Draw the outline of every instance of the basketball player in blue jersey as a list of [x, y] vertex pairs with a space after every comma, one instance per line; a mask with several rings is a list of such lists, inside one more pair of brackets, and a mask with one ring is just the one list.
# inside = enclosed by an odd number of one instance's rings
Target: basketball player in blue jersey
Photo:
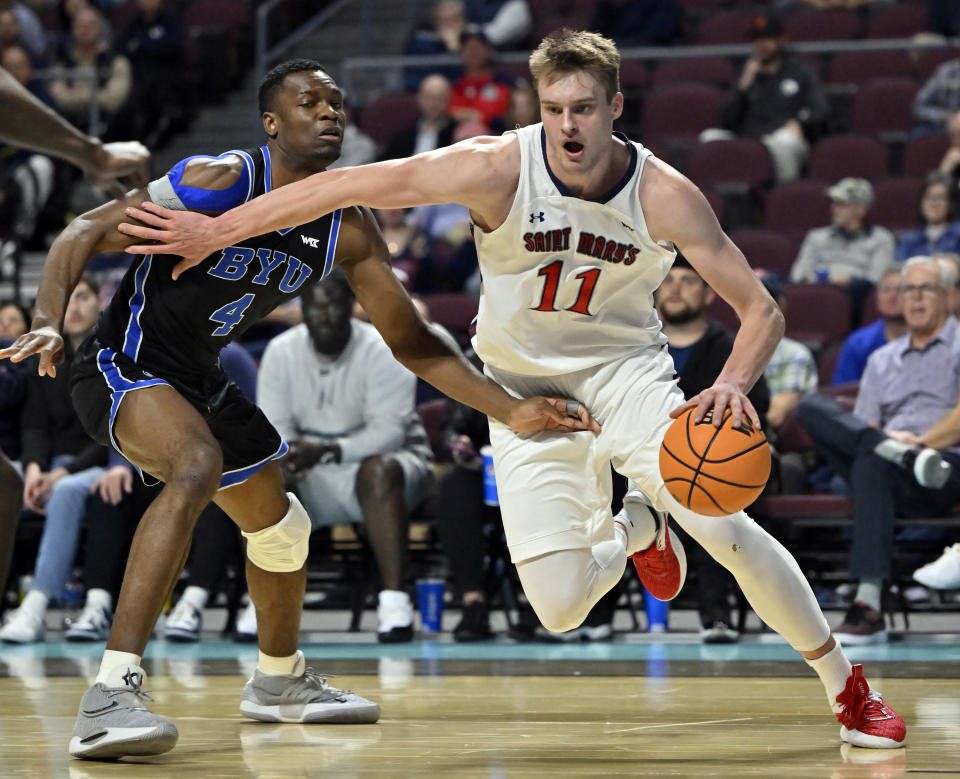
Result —
[[[691, 182], [639, 145], [611, 131], [624, 106], [618, 83], [619, 55], [611, 41], [593, 33], [562, 30], [547, 37], [529, 58], [543, 122], [495, 137], [480, 137], [410, 158], [321, 173], [213, 218], [146, 205], [127, 212], [146, 224], [121, 225], [122, 232], [158, 243], [130, 248], [139, 252], [162, 251], [182, 255], [175, 276], [216, 250], [258, 232], [297, 225], [355, 203], [383, 209], [454, 202], [470, 207], [484, 282], [474, 345], [489, 375], [517, 397], [551, 391], [581, 400], [604, 426], [600, 435], [519, 436], [495, 419], [490, 423], [503, 520], [511, 553], [527, 596], [546, 628], [565, 631], [579, 624], [596, 601], [620, 578], [628, 555], [633, 557], [645, 586], [662, 599], [676, 595], [686, 571], [681, 553], [659, 513], [665, 510], [734, 575], [757, 614], [792, 645], [820, 676], [845, 741], [863, 747], [902, 747], [907, 732], [903, 721], [868, 685], [859, 666], [852, 666], [833, 637], [806, 579], [789, 553], [743, 512], [720, 519], [694, 514], [669, 496], [658, 470], [658, 449], [671, 419], [693, 406], [698, 422], [710, 408], [718, 424], [729, 407], [735, 426], [746, 415], [759, 427], [759, 421], [745, 394], [762, 373], [784, 330], [782, 314], [717, 222], [705, 198]], [[741, 322], [732, 352], [714, 385], [684, 403], [651, 298], [673, 261], [676, 246], [704, 280], [736, 310]], [[609, 463], [634, 482], [621, 515], [610, 517]], [[640, 492], [649, 497], [657, 511], [646, 510]]]
[[[145, 708], [141, 657], [152, 629], [185, 561], [196, 518], [212, 499], [238, 524], [247, 540], [247, 582], [256, 607], [260, 650], [258, 668], [243, 690], [241, 713], [263, 721], [351, 723], [375, 722], [380, 706], [355, 694], [328, 686], [323, 678], [307, 668], [297, 645], [311, 523], [296, 497], [285, 492], [278, 460], [288, 447], [261, 412], [227, 378], [217, 360], [218, 351], [260, 317], [339, 266], [396, 357], [411, 370], [455, 398], [480, 409], [518, 433], [599, 431], [599, 426], [577, 401], [561, 397], [518, 399], [472, 368], [449, 339], [424, 322], [390, 269], [388, 250], [369, 210], [347, 206], [291, 229], [270, 230], [236, 243], [173, 281], [170, 274], [176, 259], [154, 252], [133, 265], [74, 362], [71, 391], [78, 411], [93, 438], [113, 446], [147, 475], [166, 484], [143, 518], [133, 542], [112, 629], [96, 683], [83, 696], [69, 749], [77, 757], [100, 759], [165, 752], [179, 736], [173, 723]], [[161, 179], [74, 220], [52, 245], [38, 294], [33, 329], [0, 354], [16, 361], [38, 352], [40, 375], [54, 375], [63, 350], [62, 328], [66, 301], [88, 260], [98, 251], [123, 249], [130, 239], [115, 230], [127, 206], [149, 199], [169, 206], [218, 212], [322, 170], [339, 156], [344, 121], [341, 90], [317, 62], [298, 60], [279, 65], [266, 75], [260, 88], [260, 106], [268, 142], [258, 148], [184, 160]]]

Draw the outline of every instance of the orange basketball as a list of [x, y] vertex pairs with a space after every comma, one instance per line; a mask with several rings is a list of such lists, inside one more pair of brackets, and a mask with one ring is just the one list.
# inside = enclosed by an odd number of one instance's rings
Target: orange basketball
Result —
[[696, 409], [691, 408], [676, 419], [668, 429], [660, 448], [659, 465], [662, 477], [671, 495], [684, 506], [699, 514], [723, 516], [737, 512], [750, 505], [761, 493], [769, 477], [771, 466], [770, 450], [763, 432], [756, 429], [746, 416], [739, 427], [733, 428], [731, 421], [732, 417], [728, 409], [719, 428], [714, 426], [712, 409], [698, 424], [694, 422], [693, 415]]

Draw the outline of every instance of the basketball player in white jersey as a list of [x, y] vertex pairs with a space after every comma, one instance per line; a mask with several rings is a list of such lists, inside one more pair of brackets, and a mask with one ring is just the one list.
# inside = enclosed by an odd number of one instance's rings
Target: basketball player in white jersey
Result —
[[[388, 208], [455, 202], [470, 207], [483, 282], [475, 345], [489, 375], [514, 395], [557, 394], [581, 400], [604, 427], [600, 433], [519, 435], [491, 419], [491, 433], [503, 519], [512, 557], [529, 600], [547, 629], [563, 631], [579, 625], [595, 602], [619, 579], [631, 555], [647, 588], [666, 600], [678, 592], [686, 569], [683, 555], [664, 525], [662, 512], [667, 512], [733, 574], [757, 614], [792, 645], [820, 676], [845, 741], [863, 747], [902, 747], [907, 732], [902, 719], [865, 683], [860, 666], [852, 667], [833, 637], [806, 580], [790, 554], [743, 512], [724, 518], [704, 517], [682, 507], [668, 494], [658, 470], [658, 449], [672, 417], [695, 405], [698, 421], [711, 408], [718, 423], [728, 407], [737, 425], [744, 415], [760, 424], [745, 394], [762, 373], [784, 330], [782, 314], [716, 220], [705, 198], [690, 181], [642, 147], [611, 131], [624, 106], [618, 83], [619, 55], [613, 43], [597, 34], [564, 30], [546, 37], [529, 60], [541, 103], [542, 123], [493, 137], [479, 137], [415, 157], [316, 174], [251, 201], [216, 218], [145, 204], [126, 213], [142, 223], [121, 225], [123, 233], [160, 242], [127, 249], [182, 255], [173, 276], [230, 243], [270, 230], [301, 224], [349, 204]], [[735, 309], [742, 323], [728, 362], [713, 386], [684, 403], [651, 298], [674, 259], [676, 246], [705, 281]], [[623, 512], [614, 519], [610, 513], [610, 463], [634, 483]], [[659, 511], [650, 511], [641, 501], [641, 491]]]

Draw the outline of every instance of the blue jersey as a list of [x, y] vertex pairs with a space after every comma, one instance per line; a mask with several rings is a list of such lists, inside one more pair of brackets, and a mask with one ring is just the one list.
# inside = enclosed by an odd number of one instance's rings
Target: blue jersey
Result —
[[[145, 255], [129, 268], [109, 305], [101, 315], [96, 334], [98, 340], [147, 369], [162, 375], [174, 374], [186, 378], [204, 376], [217, 362], [221, 349], [272, 310], [329, 274], [333, 266], [342, 213], [338, 210], [306, 224], [253, 237], [219, 250], [172, 281], [171, 270], [181, 258], [171, 255]], [[176, 164], [166, 176], [151, 183], [148, 188], [153, 202], [172, 208], [206, 211], [224, 211], [271, 190], [270, 150], [265, 146], [255, 149], [227, 152], [242, 157], [245, 171], [238, 181], [226, 190], [209, 191], [181, 184], [185, 167], [195, 156]]]

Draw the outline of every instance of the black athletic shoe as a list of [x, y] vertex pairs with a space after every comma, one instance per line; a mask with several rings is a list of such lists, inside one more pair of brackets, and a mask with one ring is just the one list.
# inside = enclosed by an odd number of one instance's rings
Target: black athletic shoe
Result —
[[834, 638], [845, 646], [852, 646], [885, 643], [888, 639], [883, 614], [862, 602], [856, 602], [849, 608], [842, 624], [833, 630]]
[[489, 612], [486, 602], [476, 601], [464, 606], [461, 619], [453, 631], [454, 640], [458, 642], [469, 642], [487, 640], [493, 637], [493, 633], [490, 627]]

